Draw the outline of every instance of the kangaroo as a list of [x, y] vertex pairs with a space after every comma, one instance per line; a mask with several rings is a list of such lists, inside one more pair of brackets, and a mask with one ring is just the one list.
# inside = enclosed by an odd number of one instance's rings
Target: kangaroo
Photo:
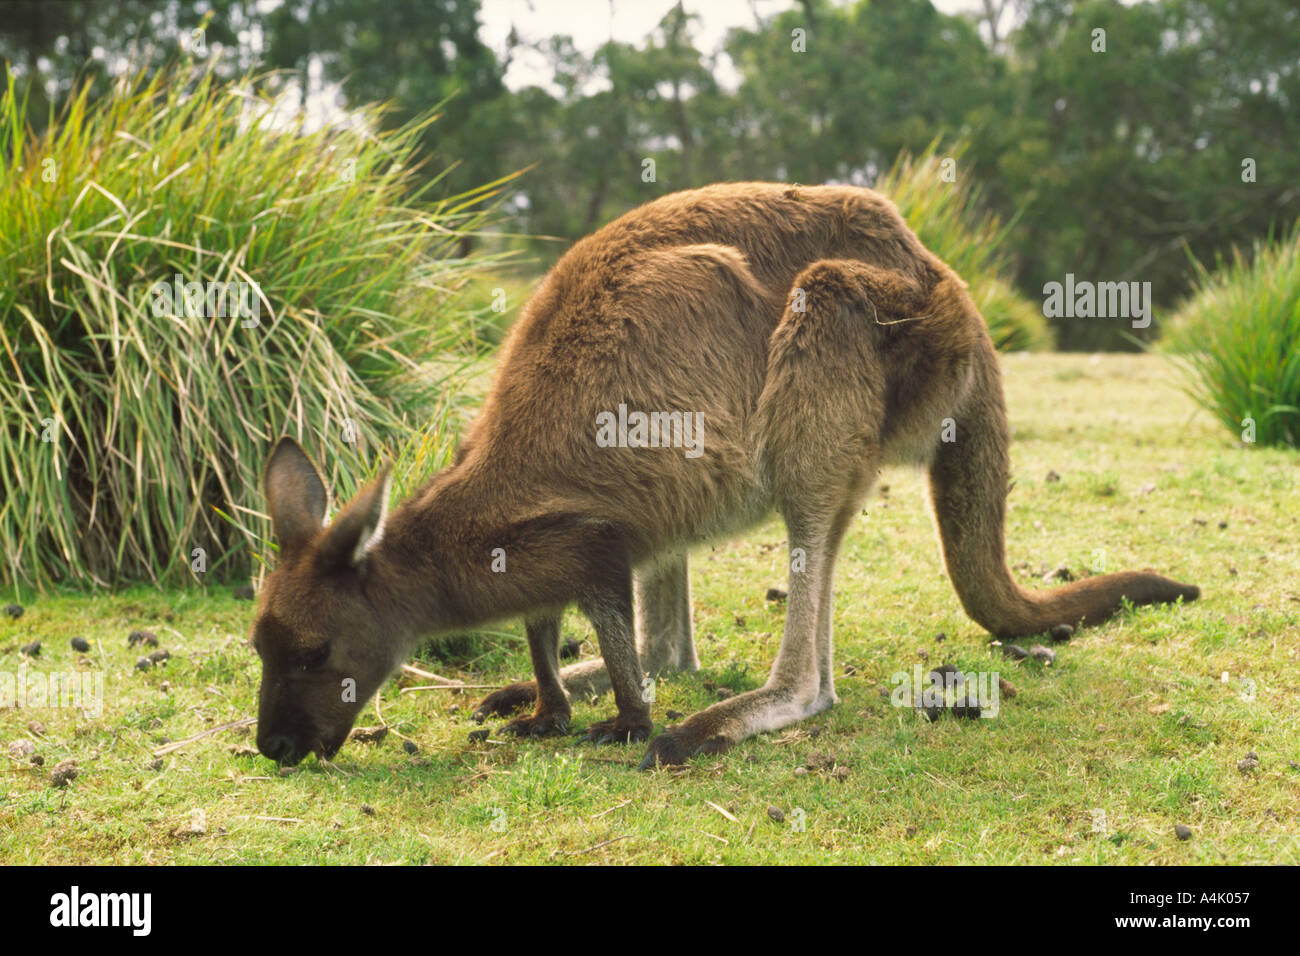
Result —
[[[680, 763], [817, 714], [836, 703], [832, 661], [833, 573], [842, 537], [885, 463], [926, 467], [943, 559], [962, 606], [974, 621], [1001, 639], [1103, 621], [1122, 605], [1197, 600], [1200, 590], [1148, 571], [1107, 574], [1038, 592], [1021, 589], [1005, 566], [1004, 514], [1009, 485], [1008, 431], [998, 359], [981, 317], [957, 274], [923, 246], [887, 199], [862, 187], [735, 183], [672, 194], [636, 209], [575, 244], [542, 281], [504, 344], [494, 385], [452, 464], [389, 515], [387, 470], [326, 523], [327, 492], [308, 454], [288, 437], [274, 447], [265, 474], [266, 497], [281, 556], [262, 593], [252, 641], [263, 662], [257, 744], [263, 755], [284, 763], [337, 753], [361, 708], [423, 637], [507, 618], [523, 618], [536, 680], [489, 694], [477, 711], [479, 720], [533, 706], [504, 729], [524, 736], [568, 732], [571, 694], [613, 693], [616, 714], [589, 727], [583, 739], [596, 743], [647, 741], [654, 727], [641, 687], [644, 675], [699, 668], [691, 627], [687, 553], [698, 545], [742, 532], [775, 510], [785, 521], [792, 557], [784, 635], [766, 685], [707, 707], [652, 739], [640, 767]], [[558, 669], [559, 616], [573, 603], [592, 621], [603, 658]], [[695, 422], [694, 455], [678, 441], [677, 422]], [[658, 416], [658, 437], [634, 414]]]

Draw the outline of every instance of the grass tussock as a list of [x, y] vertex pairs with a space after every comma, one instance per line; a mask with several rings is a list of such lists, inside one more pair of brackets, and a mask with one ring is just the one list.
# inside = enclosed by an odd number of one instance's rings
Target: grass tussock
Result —
[[979, 209], [979, 188], [958, 174], [952, 182], [945, 178], [945, 160], [959, 165], [964, 148], [959, 146], [942, 157], [934, 144], [919, 156], [901, 155], [890, 170], [877, 181], [874, 188], [890, 198], [923, 244], [952, 268], [968, 283], [970, 295], [983, 315], [997, 349], [1007, 351], [1052, 349], [1052, 333], [1040, 309], [1015, 291], [1005, 276], [1008, 265], [1003, 254], [1005, 230], [997, 218]]
[[381, 131], [374, 108], [355, 113], [352, 124], [312, 130], [282, 113], [267, 76], [223, 84], [211, 72], [126, 75], [99, 101], [81, 88], [39, 137], [23, 124], [24, 105], [11, 77], [0, 113], [0, 478], [0, 582], [44, 586], [51, 582], [108, 585], [135, 578], [169, 583], [247, 574], [267, 533], [259, 508], [260, 469], [271, 440], [291, 433], [324, 454], [335, 490], [353, 489], [385, 445], [403, 447], [406, 459], [441, 455], [449, 363], [433, 374], [423, 360], [456, 348], [466, 331], [444, 303], [478, 263], [459, 255], [462, 237], [481, 228], [496, 184], [439, 202], [425, 202], [412, 177], [417, 137], [432, 116], [395, 131]]
[[1245, 443], [1300, 448], [1300, 228], [1298, 224], [1282, 242], [1257, 244], [1249, 259], [1238, 251], [1212, 273], [1197, 262], [1199, 287], [1177, 314], [1166, 342], [1183, 370], [1188, 393]]

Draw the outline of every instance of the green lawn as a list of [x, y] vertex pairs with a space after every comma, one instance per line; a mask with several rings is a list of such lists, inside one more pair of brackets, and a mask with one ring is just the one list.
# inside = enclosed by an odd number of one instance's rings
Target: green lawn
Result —
[[[642, 746], [595, 748], [558, 740], [469, 742], [470, 713], [482, 690], [399, 692], [408, 681], [390, 683], [360, 722], [392, 728], [380, 744], [349, 743], [331, 765], [309, 760], [287, 776], [252, 752], [249, 730], [215, 733], [154, 760], [157, 747], [254, 713], [259, 664], [246, 643], [254, 607], [229, 595], [137, 590], [111, 597], [25, 595], [22, 619], [0, 618], [0, 672], [15, 672], [24, 643], [43, 642], [34, 670], [103, 669], [107, 699], [98, 719], [65, 709], [0, 710], [0, 754], [25, 737], [45, 762], [6, 756], [0, 786], [0, 863], [483, 863], [487, 862], [786, 863], [1300, 863], [1300, 556], [1300, 459], [1293, 453], [1243, 448], [1177, 391], [1168, 365], [1149, 356], [1013, 355], [1006, 360], [1016, 483], [1010, 499], [1009, 557], [1026, 583], [1064, 562], [1076, 573], [1148, 566], [1202, 586], [1203, 599], [1188, 607], [1138, 610], [1059, 645], [1055, 665], [1009, 662], [986, 647], [988, 635], [964, 617], [940, 564], [919, 474], [892, 470], [849, 535], [838, 578], [836, 619], [839, 707], [804, 724], [747, 741], [721, 758], [701, 758], [679, 772], [636, 773]], [[783, 609], [764, 600], [768, 587], [782, 587], [783, 527], [774, 520], [749, 536], [694, 556], [695, 628], [703, 671], [660, 681], [655, 721], [762, 683], [777, 648]], [[891, 677], [925, 658], [930, 666], [949, 660], [965, 670], [997, 670], [1018, 689], [993, 720], [926, 719], [881, 697]], [[530, 673], [521, 625], [505, 633], [455, 638], [422, 658], [423, 667], [471, 684], [498, 684]], [[126, 635], [137, 628], [154, 631], [172, 658], [142, 673]], [[50, 769], [73, 757], [81, 773], [64, 789], [50, 786]], [[611, 712], [604, 700], [575, 706], [577, 727]], [[567, 627], [592, 655], [595, 641], [585, 622], [572, 615]], [[68, 646], [75, 634], [92, 643], [84, 656]], [[1237, 764], [1253, 750], [1259, 766], [1243, 772]], [[1190, 840], [1175, 840], [1176, 823], [1192, 828]]]

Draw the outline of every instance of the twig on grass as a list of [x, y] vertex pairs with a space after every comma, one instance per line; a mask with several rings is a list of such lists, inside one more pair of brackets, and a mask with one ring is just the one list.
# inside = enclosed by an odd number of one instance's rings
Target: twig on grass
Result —
[[584, 854], [596, 850], [625, 839], [632, 838], [633, 834], [627, 834], [605, 840], [581, 850], [565, 853], [566, 856], [575, 856]]
[[297, 823], [305, 823], [305, 819], [272, 816], [254, 815], [237, 815], [233, 819], [249, 819], [270, 822]]
[[630, 799], [608, 808], [590, 817], [589, 820], [595, 820], [601, 818], [607, 814], [626, 806], [634, 801]]
[[257, 723], [257, 718], [248, 717], [207, 729], [184, 739], [169, 743], [152, 751], [153, 757], [161, 756], [179, 749], [200, 739], [211, 736], [223, 731], [251, 725]]
[[411, 692], [434, 690], [456, 690], [479, 689], [499, 689], [502, 685], [474, 685], [456, 684], [454, 685], [421, 685], [403, 688], [399, 692], [399, 694], [405, 694]]
[[443, 677], [432, 672], [422, 669], [410, 664], [403, 664], [401, 668], [402, 672], [419, 678], [435, 680], [450, 686], [464, 686], [461, 681], [449, 678]]
[[730, 821], [738, 823], [740, 822], [737, 817], [727, 810], [715, 803], [705, 800], [706, 803]]
[[382, 713], [380, 701], [380, 695], [376, 694], [374, 698], [374, 708], [377, 716], [382, 726], [387, 730], [391, 731], [397, 736], [404, 740], [408, 740], [415, 743], [412, 739], [408, 737], [389, 725]]

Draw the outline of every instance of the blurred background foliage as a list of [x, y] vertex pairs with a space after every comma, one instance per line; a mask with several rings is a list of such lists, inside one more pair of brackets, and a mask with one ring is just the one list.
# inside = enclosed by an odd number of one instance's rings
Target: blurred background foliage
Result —
[[[454, 307], [471, 271], [494, 261], [488, 253], [458, 258], [454, 247], [484, 225], [498, 183], [434, 200], [423, 197], [440, 183], [420, 176], [416, 145], [431, 117], [382, 131], [377, 109], [365, 109], [357, 125], [304, 128], [302, 113], [283, 123], [260, 75], [227, 83], [208, 70], [126, 73], [98, 98], [82, 86], [43, 134], [22, 124], [23, 101], [11, 87], [0, 105], [0, 460], [0, 580], [111, 585], [142, 578], [161, 583], [242, 577], [268, 557], [268, 526], [261, 509], [260, 471], [275, 438], [290, 433], [317, 450], [334, 493], [346, 498], [386, 452], [399, 461], [401, 484], [429, 476], [453, 446], [457, 372], [475, 351], [474, 309]], [[203, 302], [158, 294], [191, 283]]]
[[[452, 196], [527, 167], [504, 208], [540, 265], [550, 264], [572, 240], [655, 195], [719, 180], [851, 181], [870, 185], [905, 152], [918, 155], [935, 141], [968, 143], [958, 175], [981, 185], [980, 204], [1012, 227], [1004, 237], [1010, 284], [1034, 301], [1067, 271], [1098, 281], [1151, 281], [1159, 316], [1191, 290], [1188, 253], [1206, 262], [1292, 223], [1300, 212], [1300, 9], [1293, 0], [1172, 0], [1125, 4], [1107, 0], [984, 0], [962, 17], [940, 13], [926, 0], [805, 0], [731, 30], [717, 49], [700, 48], [700, 18], [674, 6], [640, 43], [610, 42], [584, 53], [565, 34], [565, 3], [554, 3], [555, 35], [525, 42], [513, 32], [500, 50], [480, 40], [480, 0], [122, 0], [115, 2], [21, 0], [7, 4], [0, 26], [0, 56], [21, 81], [38, 80], [27, 100], [29, 119], [39, 127], [80, 74], [103, 86], [126, 59], [158, 65], [189, 47], [189, 31], [203, 24], [209, 52], [232, 77], [250, 69], [303, 71], [307, 84], [286, 76], [306, 100], [309, 85], [338, 82], [348, 106], [387, 101], [385, 122], [398, 129], [436, 105], [440, 118], [421, 133], [428, 173], [446, 172], [439, 187]], [[1057, 345], [1071, 349], [1136, 347], [1124, 322], [1054, 320]], [[551, 82], [512, 90], [503, 81], [511, 62], [526, 49], [546, 56]], [[655, 182], [640, 176], [645, 158], [655, 159]], [[804, 30], [805, 53], [792, 50], [794, 30]], [[1241, 179], [1245, 160], [1254, 160], [1255, 182]], [[1098, 28], [1106, 30], [1106, 52], [1094, 51]]]

